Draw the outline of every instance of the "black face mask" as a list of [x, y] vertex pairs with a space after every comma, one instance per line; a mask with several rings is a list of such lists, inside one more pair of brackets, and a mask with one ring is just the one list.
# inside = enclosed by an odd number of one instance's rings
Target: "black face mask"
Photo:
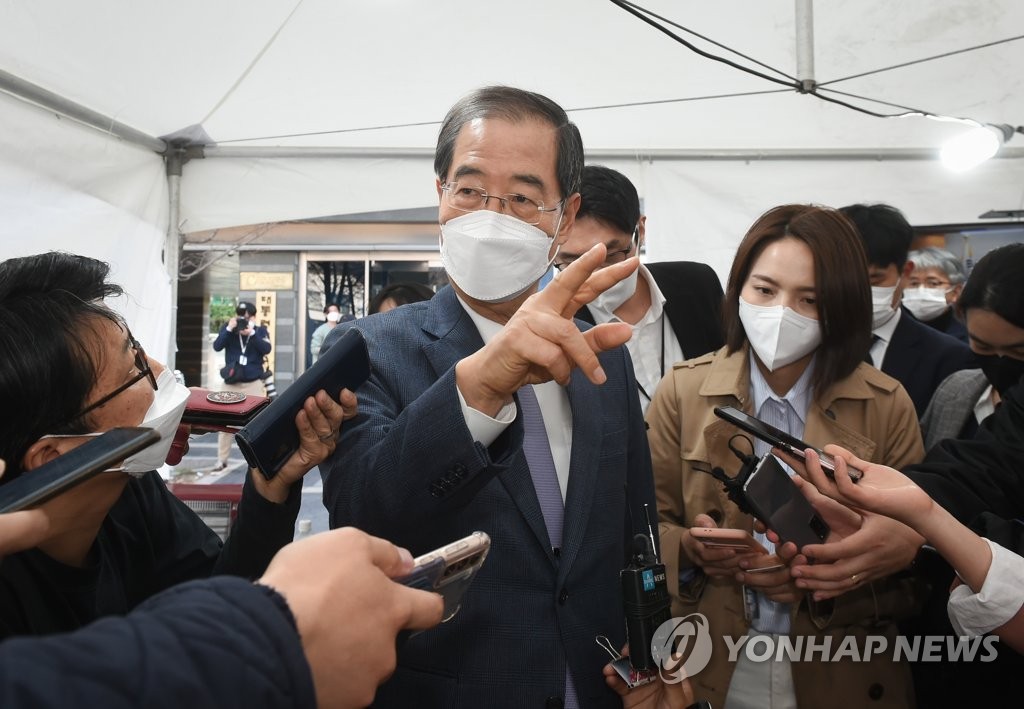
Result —
[[988, 356], [982, 358], [981, 368], [986, 377], [1002, 397], [1008, 389], [1019, 383], [1024, 373], [1024, 361], [1004, 356]]

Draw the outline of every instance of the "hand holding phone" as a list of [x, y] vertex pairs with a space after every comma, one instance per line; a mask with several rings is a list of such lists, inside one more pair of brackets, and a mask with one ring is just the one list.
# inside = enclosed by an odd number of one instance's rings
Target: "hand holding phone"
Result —
[[775, 457], [770, 455], [764, 455], [745, 483], [743, 491], [756, 517], [779, 536], [781, 543], [791, 541], [800, 549], [805, 545], [823, 543], [831, 530], [828, 525], [814, 509], [801, 492]]
[[370, 365], [367, 347], [361, 332], [355, 328], [350, 328], [308, 369], [280, 395], [260, 410], [258, 414], [235, 434], [235, 440], [248, 465], [258, 469], [268, 481], [276, 475], [301, 444], [294, 420], [307, 398], [323, 390], [337, 402], [340, 390], [347, 389], [353, 392], [370, 376]]
[[0, 513], [12, 512], [38, 505], [78, 484], [85, 481], [118, 463], [128, 456], [160, 441], [160, 434], [151, 428], [137, 427], [111, 429], [35, 469], [24, 472], [14, 480], [0, 486]]
[[[812, 446], [797, 438], [733, 407], [715, 407], [714, 413], [721, 418], [792, 456], [802, 461], [805, 459], [805, 450], [809, 448], [814, 450], [819, 456], [821, 465], [827, 477], [834, 480], [835, 464], [832, 458], [816, 447]], [[853, 482], [859, 481], [862, 476], [862, 472], [851, 466], [847, 466], [848, 475]]]
[[781, 568], [785, 565], [777, 555], [769, 553], [765, 547], [753, 537], [751, 533], [744, 530], [727, 528], [699, 528], [695, 527], [690, 530], [691, 536], [711, 548], [724, 548], [735, 549], [740, 554], [751, 564], [745, 571], [752, 573], [760, 573]]
[[412, 572], [406, 576], [394, 580], [411, 587], [438, 593], [444, 598], [444, 608], [442, 622], [446, 622], [456, 615], [461, 606], [461, 598], [485, 560], [490, 548], [490, 538], [486, 533], [478, 531], [464, 538], [416, 558]]

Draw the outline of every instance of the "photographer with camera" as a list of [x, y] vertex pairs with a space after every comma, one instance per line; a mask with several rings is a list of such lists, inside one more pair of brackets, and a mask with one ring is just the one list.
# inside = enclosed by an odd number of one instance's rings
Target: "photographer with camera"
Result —
[[[257, 324], [255, 304], [241, 300], [236, 309], [236, 316], [223, 325], [213, 345], [215, 351], [225, 351], [225, 365], [220, 372], [223, 382], [220, 391], [235, 391], [249, 395], [263, 396], [268, 388], [263, 381], [264, 369], [264, 358], [272, 349], [268, 329]], [[218, 457], [212, 473], [226, 469], [234, 436], [221, 431], [218, 435]]]

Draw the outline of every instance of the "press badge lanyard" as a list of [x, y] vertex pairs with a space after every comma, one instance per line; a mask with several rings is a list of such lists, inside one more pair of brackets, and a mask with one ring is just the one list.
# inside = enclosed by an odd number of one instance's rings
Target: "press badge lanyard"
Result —
[[243, 343], [241, 334], [239, 332], [240, 354], [238, 359], [238, 363], [243, 366], [247, 365], [247, 358], [245, 354], [245, 351], [250, 340], [253, 335], [247, 336]]
[[[665, 348], [665, 333], [666, 321], [667, 319], [663, 311], [661, 318], [662, 319], [661, 336], [661, 342], [659, 362], [659, 371], [663, 377], [664, 376]], [[652, 401], [652, 397], [648, 394], [638, 379], [636, 381], [637, 387], [641, 394], [645, 397], [648, 402]]]

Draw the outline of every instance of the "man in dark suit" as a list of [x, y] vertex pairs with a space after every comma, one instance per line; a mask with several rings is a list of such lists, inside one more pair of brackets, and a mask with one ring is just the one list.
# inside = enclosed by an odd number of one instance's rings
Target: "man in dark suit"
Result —
[[[681, 261], [643, 265], [633, 274], [598, 296], [590, 305], [582, 307], [575, 316], [587, 322], [625, 322], [633, 328], [633, 334], [627, 344], [634, 366], [642, 407], [646, 411], [658, 383], [675, 362], [699, 356], [718, 349], [724, 344], [720, 315], [723, 291], [716, 273], [707, 264]], [[572, 234], [555, 259], [556, 268], [563, 269], [598, 242], [607, 247], [606, 266], [638, 254], [646, 238], [646, 216], [641, 214], [638, 194], [634, 185], [621, 173], [603, 166], [584, 166], [580, 191], [581, 203]]]
[[458, 615], [440, 627], [410, 638], [399, 651], [398, 670], [378, 694], [378, 707], [617, 707], [622, 700], [606, 686], [601, 670], [608, 658], [594, 638], [605, 634], [617, 648], [625, 641], [619, 573], [631, 555], [633, 533], [641, 530], [645, 503], [655, 509], [650, 459], [629, 354], [621, 345], [631, 334], [626, 324], [606, 324], [591, 328], [570, 318], [580, 305], [636, 270], [637, 258], [601, 269], [607, 253], [598, 245], [537, 294], [537, 285], [570, 232], [581, 199], [577, 191], [583, 155], [579, 134], [562, 109], [544, 96], [506, 87], [489, 87], [471, 93], [452, 107], [440, 130], [435, 158], [443, 260], [451, 283], [431, 299], [335, 328], [324, 343], [327, 348], [350, 326], [365, 333], [372, 364], [371, 379], [359, 390], [359, 415], [346, 426], [336, 454], [323, 465], [324, 499], [333, 526], [352, 525], [387, 537], [419, 554], [481, 529], [493, 539], [490, 555], [464, 597]]
[[919, 417], [923, 414], [933, 394], [941, 382], [954, 371], [977, 366], [968, 346], [955, 338], [940, 332], [917, 320], [902, 306], [903, 280], [914, 270], [908, 254], [913, 236], [913, 229], [899, 210], [884, 204], [854, 204], [840, 210], [854, 222], [863, 240], [868, 260], [873, 303], [873, 343], [868, 354], [872, 363], [904, 386], [913, 401]]

